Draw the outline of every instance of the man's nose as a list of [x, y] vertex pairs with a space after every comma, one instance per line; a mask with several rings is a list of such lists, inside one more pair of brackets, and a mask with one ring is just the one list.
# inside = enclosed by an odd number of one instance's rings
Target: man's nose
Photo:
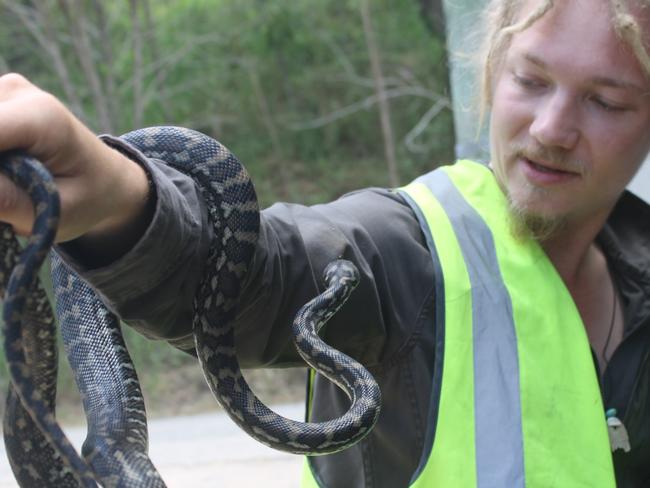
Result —
[[536, 109], [534, 119], [529, 129], [530, 135], [536, 139], [541, 144], [545, 146], [558, 147], [569, 150], [574, 148], [578, 141], [580, 132], [577, 123], [577, 116], [575, 104], [569, 94], [559, 92], [555, 92], [539, 104]]

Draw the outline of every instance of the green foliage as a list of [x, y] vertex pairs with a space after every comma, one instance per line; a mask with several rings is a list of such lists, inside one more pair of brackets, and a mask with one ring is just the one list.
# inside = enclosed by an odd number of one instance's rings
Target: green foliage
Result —
[[[357, 0], [293, 0], [289, 2], [260, 0], [169, 0], [149, 3], [153, 28], [147, 31], [143, 6], [139, 10], [143, 49], [144, 125], [170, 124], [195, 128], [219, 139], [241, 158], [253, 176], [262, 204], [267, 205], [279, 199], [311, 203], [326, 201], [361, 186], [387, 185], [386, 165], [370, 63]], [[430, 107], [447, 99], [447, 70], [444, 44], [427, 31], [416, 1], [372, 0], [371, 5], [375, 33], [378, 40], [390, 103], [400, 176], [403, 183], [439, 163], [451, 160], [453, 152], [453, 129], [450, 109], [443, 109], [417, 136], [420, 152], [409, 149], [404, 139]], [[67, 19], [53, 0], [41, 0], [50, 15], [39, 20], [34, 2], [7, 0], [0, 2], [0, 55], [12, 70], [22, 73], [39, 85], [67, 101], [60, 76], [55, 72], [51, 54], [38, 43], [9, 5], [25, 7], [42, 33], [51, 32], [51, 42], [60, 48], [68, 74], [83, 107], [85, 122], [98, 131], [98, 109], [86, 74], [82, 71]], [[112, 82], [116, 89], [109, 101], [116, 133], [134, 129], [135, 63], [133, 42], [137, 33], [126, 2], [94, 2], [83, 0], [75, 18], [81, 19], [93, 49], [91, 58], [106, 94]], [[193, 359], [128, 332], [130, 345], [140, 371], [170, 371]], [[68, 371], [62, 379], [63, 394], [73, 389]], [[145, 373], [147, 383], [159, 381], [160, 376]], [[102, 24], [96, 6], [101, 4], [105, 12]], [[0, 376], [6, 377], [4, 363], [0, 361]]]
[[[311, 123], [375, 95], [357, 0], [295, 0], [291, 2], [204, 0], [163, 1], [150, 3], [153, 30], [144, 29], [144, 125], [171, 124], [192, 127], [217, 137], [241, 157], [257, 181], [271, 179], [273, 184], [263, 183], [262, 201], [269, 202], [279, 198], [302, 199], [294, 179], [304, 175], [310, 178], [326, 160], [330, 169], [320, 183], [322, 198], [333, 198], [342, 190], [333, 185], [342, 178], [328, 178], [329, 172], [346, 171], [352, 162], [371, 159], [377, 162], [364, 180], [377, 185], [386, 185], [383, 149], [376, 103], [370, 103], [321, 125]], [[453, 138], [451, 113], [444, 109], [416, 140], [427, 149], [418, 153], [410, 151], [402, 140], [435, 101], [435, 97], [445, 98], [447, 69], [443, 43], [429, 34], [415, 1], [373, 0], [371, 7], [389, 92], [404, 92], [391, 100], [392, 122], [396, 136], [400, 173], [403, 182], [430, 168], [434, 162], [448, 161], [452, 157]], [[109, 64], [90, 1], [81, 11], [94, 49], [93, 60], [106, 89], [111, 74], [118, 89], [110, 103], [115, 115], [115, 132], [124, 132], [133, 128], [134, 58], [132, 46], [135, 30], [126, 2], [105, 3], [111, 58]], [[0, 17], [0, 35], [4, 40], [2, 53], [10, 66], [65, 99], [64, 92], [52, 70], [52, 61], [12, 13]], [[68, 22], [50, 1], [50, 26], [63, 53], [89, 125], [96, 126], [94, 107], [87, 80], [81, 70], [66, 26]]]

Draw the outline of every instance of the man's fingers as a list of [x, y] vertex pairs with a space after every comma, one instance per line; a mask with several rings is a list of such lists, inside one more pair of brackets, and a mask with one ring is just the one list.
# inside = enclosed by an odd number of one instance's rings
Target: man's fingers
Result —
[[[65, 149], [73, 131], [71, 129], [72, 116], [62, 104], [52, 95], [39, 89], [25, 80], [23, 85], [20, 75], [15, 75], [16, 79], [4, 80], [8, 75], [0, 77], [0, 151], [19, 148], [25, 150], [48, 165], [56, 160], [57, 156]], [[56, 173], [67, 169], [58, 167]]]
[[16, 148], [24, 148], [29, 145], [30, 129], [26, 124], [30, 119], [29, 112], [39, 109], [32, 104], [24, 102], [34, 98], [42, 93], [39, 89], [32, 85], [23, 76], [13, 73], [0, 76], [0, 150], [4, 150]]
[[[16, 149], [21, 149], [44, 164], [53, 176], [61, 198], [62, 216], [57, 237], [58, 241], [71, 239], [92, 231], [105, 231], [131, 221], [133, 215], [139, 215], [148, 194], [148, 185], [145, 173], [134, 163], [118, 152], [106, 146], [59, 101], [52, 95], [38, 88], [20, 75], [12, 74], [0, 77], [0, 152]], [[26, 193], [18, 189], [5, 177], [0, 177], [0, 220], [11, 224], [18, 233], [30, 234], [33, 220], [33, 207]]]
[[3, 174], [0, 174], [0, 220], [5, 222], [11, 224], [16, 232], [22, 235], [26, 235], [30, 233], [33, 221], [33, 206], [26, 192], [19, 188], [7, 177]]
[[[86, 198], [86, 189], [70, 178], [56, 178], [55, 182], [59, 191], [61, 210], [61, 218], [56, 240], [63, 241], [76, 237], [94, 222], [94, 214], [87, 209], [81, 202]], [[23, 236], [31, 234], [34, 220], [34, 208], [29, 196], [25, 191], [18, 187], [4, 174], [0, 173], [0, 222], [11, 224], [16, 233]]]
[[[35, 132], [27, 122], [29, 121], [28, 112], [32, 110], [38, 110], [38, 106], [24, 103], [26, 99], [37, 99], [46, 95], [21, 75], [13, 73], [0, 76], [0, 152], [13, 149], [27, 149], [34, 143], [33, 138]], [[33, 207], [26, 192], [18, 188], [8, 177], [0, 173], [0, 221], [11, 224], [17, 232], [24, 235], [30, 232], [33, 219]]]
[[12, 96], [17, 91], [29, 88], [36, 88], [28, 80], [21, 75], [16, 73], [10, 73], [0, 76], [0, 102]]

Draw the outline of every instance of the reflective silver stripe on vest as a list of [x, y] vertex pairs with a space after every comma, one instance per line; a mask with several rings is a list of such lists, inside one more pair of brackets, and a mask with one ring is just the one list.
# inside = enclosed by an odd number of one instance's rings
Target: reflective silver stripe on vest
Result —
[[415, 180], [428, 187], [444, 209], [450, 219], [465, 261], [472, 289], [473, 340], [474, 360], [474, 393], [477, 488], [523, 488], [525, 484], [522, 424], [517, 343], [511, 299], [501, 276], [492, 234], [486, 223], [462, 195], [444, 171], [435, 171]]

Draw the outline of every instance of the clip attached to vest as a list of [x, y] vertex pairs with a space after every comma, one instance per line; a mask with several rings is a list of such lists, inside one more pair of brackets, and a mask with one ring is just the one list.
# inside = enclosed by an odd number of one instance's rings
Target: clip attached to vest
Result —
[[606, 411], [606, 417], [611, 448], [612, 452], [621, 449], [625, 452], [629, 452], [631, 450], [628, 433], [623, 423], [617, 416], [617, 410], [612, 408]]

